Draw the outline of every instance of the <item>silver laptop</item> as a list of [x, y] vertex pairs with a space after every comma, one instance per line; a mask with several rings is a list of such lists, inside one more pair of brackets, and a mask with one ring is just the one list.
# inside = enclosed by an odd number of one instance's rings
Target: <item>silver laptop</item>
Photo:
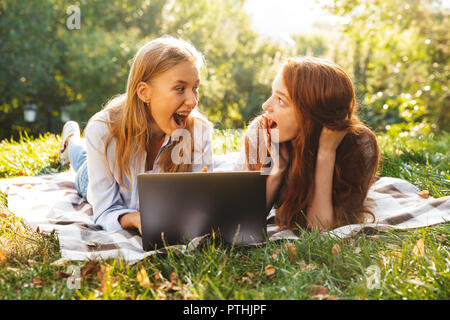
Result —
[[219, 172], [197, 173], [144, 173], [137, 176], [142, 232], [143, 250], [152, 250], [160, 248], [166, 245], [184, 244], [196, 237], [213, 232], [218, 233], [226, 242], [241, 245], [263, 242], [265, 238], [266, 222], [266, 176], [257, 171], [251, 172]]

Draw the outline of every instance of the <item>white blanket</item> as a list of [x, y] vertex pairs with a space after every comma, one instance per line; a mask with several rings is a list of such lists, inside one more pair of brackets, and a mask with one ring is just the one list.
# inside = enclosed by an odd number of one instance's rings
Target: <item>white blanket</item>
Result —
[[[155, 253], [155, 251], [143, 252], [141, 237], [123, 230], [116, 232], [106, 232], [93, 223], [92, 216], [92, 207], [76, 193], [74, 182], [75, 173], [71, 170], [63, 173], [30, 177], [20, 177], [0, 180], [0, 191], [8, 193], [8, 209], [23, 219], [26, 224], [35, 229], [39, 227], [40, 231], [50, 232], [54, 231], [58, 234], [62, 258], [69, 260], [77, 260], [120, 257], [128, 262], [133, 263]], [[407, 181], [389, 177], [381, 177], [371, 188], [367, 197], [374, 205], [372, 210], [376, 217], [376, 223], [359, 224], [344, 226], [328, 232], [331, 236], [342, 237], [349, 237], [366, 228], [372, 228], [378, 230], [387, 230], [423, 227], [445, 222], [450, 220], [450, 196], [439, 198], [430, 197], [426, 199], [418, 195], [419, 189]], [[238, 153], [230, 153], [225, 155], [214, 155], [214, 171], [232, 171], [238, 158]], [[291, 230], [280, 231], [276, 225], [270, 224], [266, 228], [269, 240], [286, 239], [299, 239]], [[195, 249], [204, 237], [197, 237], [187, 245], [172, 246], [171, 249], [181, 252]]]

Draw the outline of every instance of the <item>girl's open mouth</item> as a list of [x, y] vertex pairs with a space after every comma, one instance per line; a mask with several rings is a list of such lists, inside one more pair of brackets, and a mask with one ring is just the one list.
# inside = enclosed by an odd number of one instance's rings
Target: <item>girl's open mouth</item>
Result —
[[269, 128], [272, 129], [277, 128], [277, 123], [273, 120], [269, 118], [268, 121]]
[[278, 125], [277, 124], [275, 121], [269, 118], [268, 119], [267, 123], [268, 127], [267, 130], [269, 135], [271, 135], [271, 130], [277, 128]]
[[269, 117], [267, 113], [264, 113], [262, 116], [264, 122], [266, 123], [263, 126], [263, 128], [266, 128], [269, 133], [271, 129], [277, 128], [277, 124], [274, 120]]
[[173, 114], [174, 123], [175, 121], [177, 128], [181, 128], [183, 129], [186, 127], [187, 119], [189, 115], [189, 113], [187, 112], [177, 112]]

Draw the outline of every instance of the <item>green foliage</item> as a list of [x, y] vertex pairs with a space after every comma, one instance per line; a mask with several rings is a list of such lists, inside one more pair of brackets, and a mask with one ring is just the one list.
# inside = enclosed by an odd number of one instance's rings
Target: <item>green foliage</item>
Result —
[[448, 146], [450, 145], [450, 134], [446, 132], [436, 137], [433, 129], [434, 125], [422, 123], [401, 123], [388, 126], [386, 134], [378, 136], [378, 140], [382, 153], [382, 164], [379, 171], [379, 176], [388, 176], [401, 178], [409, 181], [422, 189], [428, 190], [432, 196], [438, 197], [450, 195], [450, 154]]
[[[444, 130], [450, 126], [450, 102], [448, 80], [450, 72], [449, 57], [449, 9], [437, 0], [403, 0], [394, 2], [386, 0], [336, 0], [327, 7], [330, 12], [345, 19], [346, 23], [339, 29], [322, 26], [322, 33], [290, 35], [296, 46], [261, 37], [251, 29], [250, 19], [244, 8], [245, 0], [199, 0], [194, 2], [187, 0], [154, 0], [150, 1], [130, 0], [80, 0], [75, 3], [81, 10], [81, 29], [69, 30], [66, 25], [68, 3], [56, 0], [24, 1], [0, 0], [0, 138], [18, 138], [21, 131], [36, 135], [47, 131], [58, 133], [61, 128], [61, 107], [68, 105], [70, 117], [82, 125], [113, 96], [124, 92], [131, 60], [139, 47], [149, 40], [168, 34], [191, 41], [206, 57], [206, 66], [202, 76], [199, 106], [219, 128], [241, 128], [261, 111], [261, 104], [271, 95], [271, 84], [280, 61], [285, 57], [295, 55], [309, 55], [329, 57], [344, 67], [354, 80], [360, 105], [361, 118], [378, 131], [384, 131], [386, 126], [396, 123], [429, 121]], [[38, 120], [32, 125], [23, 122], [23, 105], [33, 101], [38, 107]]]
[[[242, 127], [242, 123], [251, 119], [260, 111], [261, 104], [270, 93], [270, 86], [273, 76], [267, 76], [267, 66], [272, 66], [279, 48], [267, 41], [261, 40], [250, 28], [249, 19], [243, 8], [243, 0], [229, 0], [221, 1], [201, 0], [194, 2], [185, 0], [171, 1], [161, 0], [144, 2], [135, 0], [93, 1], [82, 0], [78, 2], [81, 13], [81, 29], [69, 30], [66, 26], [68, 5], [55, 0], [43, 0], [38, 3], [28, 0], [19, 2], [7, 0], [1, 2], [1, 31], [0, 66], [3, 71], [0, 78], [0, 137], [16, 136], [22, 131], [36, 134], [45, 130], [57, 132], [61, 129], [60, 114], [62, 106], [71, 105], [68, 111], [71, 118], [83, 124], [113, 96], [124, 92], [130, 65], [130, 61], [140, 46], [151, 39], [168, 34], [191, 41], [206, 57], [206, 69], [201, 86], [201, 97], [199, 105], [219, 127]], [[39, 106], [37, 124], [30, 128], [23, 122], [22, 106], [31, 100]], [[39, 12], [39, 23], [35, 23], [35, 12]]]
[[47, 133], [36, 138], [30, 137], [25, 132], [22, 137], [21, 133], [19, 141], [9, 140], [5, 139], [0, 142], [0, 178], [5, 178], [17, 176], [32, 176], [41, 174], [58, 172], [61, 168], [58, 162], [58, 148], [61, 142], [60, 137]]
[[399, 1], [377, 0], [360, 1], [356, 0], [335, 0], [328, 8], [332, 13], [348, 19], [342, 30], [346, 38], [348, 59], [342, 63], [346, 70], [352, 73], [360, 102], [363, 103], [361, 117], [374, 127], [380, 129], [389, 124], [401, 122], [420, 121], [424, 118], [436, 123], [440, 129], [448, 129], [450, 125], [450, 106], [448, 82], [450, 71], [449, 57], [450, 51], [450, 40], [448, 31], [450, 27], [449, 8], [444, 6], [440, 0], [403, 0]]

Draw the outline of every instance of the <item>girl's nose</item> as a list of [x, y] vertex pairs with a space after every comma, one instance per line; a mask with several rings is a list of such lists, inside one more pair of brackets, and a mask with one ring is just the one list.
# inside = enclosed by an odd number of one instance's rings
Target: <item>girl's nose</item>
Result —
[[272, 109], [269, 102], [270, 99], [269, 99], [265, 101], [262, 106], [262, 109], [268, 112], [271, 112], [272, 110]]
[[197, 98], [195, 94], [195, 93], [191, 92], [193, 93], [188, 93], [186, 98], [185, 105], [189, 107], [194, 108], [197, 104], [198, 99]]

